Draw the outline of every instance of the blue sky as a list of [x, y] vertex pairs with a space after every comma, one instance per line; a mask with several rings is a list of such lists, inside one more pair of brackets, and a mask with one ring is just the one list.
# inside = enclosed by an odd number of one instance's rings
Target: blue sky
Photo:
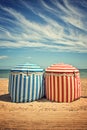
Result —
[[54, 63], [60, 63], [62, 62], [70, 64], [79, 68], [87, 68], [87, 1], [85, 0], [0, 0], [0, 68], [7, 68], [20, 64], [27, 63], [34, 63], [38, 64], [43, 67], [46, 67]]

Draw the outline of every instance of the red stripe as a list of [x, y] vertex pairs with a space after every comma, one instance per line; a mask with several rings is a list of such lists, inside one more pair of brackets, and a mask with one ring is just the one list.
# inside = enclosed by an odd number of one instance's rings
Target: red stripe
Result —
[[47, 98], [49, 101], [49, 76], [47, 76]]
[[50, 74], [50, 100], [52, 100], [52, 76]]
[[57, 77], [55, 75], [55, 93], [56, 97], [55, 95], [55, 100], [58, 101], [58, 89], [57, 85], [58, 81], [57, 83]]
[[46, 87], [46, 76], [45, 79], [45, 96], [47, 95], [46, 92], [47, 94]]
[[63, 76], [61, 77], [62, 81], [62, 102], [64, 102], [64, 77]]
[[54, 101], [54, 83], [55, 85], [54, 80], [54, 76], [52, 76], [53, 81], [52, 90], [52, 101]]
[[52, 102], [54, 99], [53, 96], [54, 98], [54, 93], [53, 89], [54, 85], [53, 74], [52, 76], [52, 80], [51, 78], [52, 82]]
[[49, 101], [49, 76], [47, 76], [47, 95]]
[[60, 100], [59, 96], [60, 98], [60, 95], [59, 90], [60, 92], [59, 85], [59, 77], [57, 77], [58, 85], [58, 103]]
[[56, 99], [56, 91], [55, 93], [56, 89], [55, 78], [55, 76], [53, 76], [53, 86], [54, 90], [53, 88], [54, 92], [53, 95], [54, 93], [54, 102]]
[[74, 101], [76, 97], [76, 90], [75, 87], [76, 89], [75, 77], [74, 78]]
[[70, 103], [72, 100], [72, 77], [70, 77]]
[[45, 78], [45, 87], [46, 97], [47, 99], [47, 75]]
[[48, 75], [46, 78], [46, 83], [47, 81], [46, 86], [46, 91], [47, 89], [46, 93], [47, 100], [48, 98]]
[[68, 77], [66, 75], [66, 102], [68, 102]]
[[48, 78], [48, 90], [47, 88], [48, 92], [47, 91], [48, 94], [48, 100], [49, 98], [49, 75]]
[[75, 99], [77, 99], [77, 78], [75, 76]]
[[47, 75], [47, 99], [49, 99], [49, 92], [48, 94], [49, 90], [49, 86], [48, 88], [49, 84], [48, 80], [49, 81], [48, 76]]

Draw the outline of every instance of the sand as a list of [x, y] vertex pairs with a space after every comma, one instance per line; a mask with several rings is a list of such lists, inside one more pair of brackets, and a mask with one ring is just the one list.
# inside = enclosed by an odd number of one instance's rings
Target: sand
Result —
[[82, 89], [82, 96], [80, 99], [70, 103], [59, 103], [51, 102], [47, 100], [44, 98], [38, 101], [36, 101], [29, 103], [12, 103], [10, 99], [10, 97], [8, 93], [8, 79], [0, 79], [0, 130], [39, 130], [68, 130], [66, 129], [73, 130], [87, 130], [87, 80], [86, 78], [82, 78], [84, 79], [81, 79]]

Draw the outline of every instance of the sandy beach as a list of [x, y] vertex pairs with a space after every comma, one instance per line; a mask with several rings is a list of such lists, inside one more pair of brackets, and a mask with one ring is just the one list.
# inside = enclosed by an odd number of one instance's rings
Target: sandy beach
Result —
[[8, 93], [8, 79], [0, 79], [0, 130], [10, 130], [8, 129], [15, 130], [54, 130], [68, 130], [66, 129], [75, 130], [87, 130], [87, 80], [86, 78], [82, 78], [81, 80], [81, 84], [82, 88], [81, 89], [82, 93], [82, 97], [80, 99], [70, 103], [61, 103], [51, 102], [47, 100], [44, 98], [38, 101], [36, 101], [29, 103], [12, 103], [10, 99], [10, 97]]

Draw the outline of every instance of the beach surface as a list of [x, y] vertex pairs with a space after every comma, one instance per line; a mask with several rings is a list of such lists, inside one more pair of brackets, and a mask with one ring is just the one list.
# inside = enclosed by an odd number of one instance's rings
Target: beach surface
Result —
[[51, 102], [47, 100], [44, 98], [40, 100], [28, 103], [12, 103], [10, 97], [8, 93], [8, 79], [0, 79], [0, 130], [39, 130], [68, 130], [66, 129], [73, 130], [87, 130], [87, 80], [86, 78], [82, 78], [81, 81], [81, 86], [82, 96], [80, 99], [70, 103], [61, 103]]

